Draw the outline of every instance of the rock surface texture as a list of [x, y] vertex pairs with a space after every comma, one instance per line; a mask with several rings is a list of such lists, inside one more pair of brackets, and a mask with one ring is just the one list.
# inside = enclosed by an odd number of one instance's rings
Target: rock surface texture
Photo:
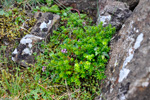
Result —
[[139, 2], [139, 0], [118, 0], [126, 3], [127, 3], [130, 9], [132, 10], [136, 7]]
[[103, 1], [105, 0], [100, 0], [99, 3], [99, 10], [97, 24], [101, 22], [103, 22], [103, 26], [108, 26], [106, 25], [111, 24], [114, 28], [115, 26], [117, 30], [119, 30], [124, 22], [131, 14], [132, 13], [130, 9], [129, 11], [129, 8], [126, 3], [121, 2], [112, 0], [110, 0], [106, 1], [108, 0]]
[[33, 64], [34, 62], [34, 60], [33, 53], [36, 52], [38, 53], [39, 49], [38, 46], [38, 42], [40, 42], [44, 40], [45, 41], [47, 41], [49, 38], [51, 34], [52, 36], [52, 30], [57, 28], [60, 17], [60, 16], [50, 13], [43, 13], [40, 12], [36, 13], [34, 17], [38, 20], [37, 21], [35, 25], [32, 29], [30, 34], [25, 35], [20, 41], [20, 43], [17, 48], [16, 48], [12, 54], [12, 60], [26, 67], [30, 65], [28, 64]]
[[111, 50], [110, 58], [111, 58], [107, 66], [106, 70], [106, 74], [107, 78], [102, 86], [102, 93], [99, 99], [100, 100], [150, 100], [150, 49], [150, 1], [148, 0], [140, 0], [139, 4], [137, 6], [134, 10], [131, 16], [127, 19], [122, 27], [111, 43]]

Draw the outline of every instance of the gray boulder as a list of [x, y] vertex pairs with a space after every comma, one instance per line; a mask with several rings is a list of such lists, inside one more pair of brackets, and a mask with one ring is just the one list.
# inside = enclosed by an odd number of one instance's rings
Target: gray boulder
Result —
[[102, 90], [102, 93], [99, 99], [100, 100], [149, 100], [150, 98], [150, 58], [150, 29], [150, 16], [149, 18], [150, 12], [150, 2], [147, 0], [140, 0], [139, 4], [138, 5], [135, 9], [131, 16], [127, 19], [117, 35], [114, 38], [111, 43], [111, 48], [110, 59], [106, 69], [106, 74], [107, 78], [101, 86]]
[[98, 15], [97, 24], [100, 24], [98, 23], [103, 22], [103, 26], [108, 26], [106, 25], [111, 24], [114, 28], [115, 26], [117, 30], [119, 30], [124, 22], [131, 14], [132, 13], [130, 9], [129, 11], [129, 8], [126, 3], [121, 2], [117, 1], [109, 0], [108, 1], [100, 0], [99, 3], [99, 8]]
[[30, 34], [25, 35], [20, 41], [20, 43], [17, 48], [16, 48], [12, 54], [12, 60], [15, 62], [19, 63], [21, 65], [26, 67], [29, 66], [34, 63], [34, 58], [33, 53], [36, 52], [38, 54], [39, 53], [38, 44], [40, 42], [44, 40], [44, 41], [48, 41], [50, 37], [51, 34], [52, 36], [52, 30], [57, 28], [58, 26], [59, 21], [60, 17], [61, 16], [50, 13], [45, 13], [40, 12], [36, 13], [34, 17], [38, 20], [37, 21], [35, 25], [32, 29], [30, 33]]

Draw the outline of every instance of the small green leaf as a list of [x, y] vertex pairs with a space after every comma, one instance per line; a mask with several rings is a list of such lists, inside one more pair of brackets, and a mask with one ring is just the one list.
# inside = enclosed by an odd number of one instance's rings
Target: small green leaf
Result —
[[46, 6], [42, 6], [41, 9], [41, 11], [45, 12], [49, 12], [50, 10], [50, 8]]
[[5, 15], [7, 13], [3, 10], [1, 10], [0, 13], [0, 15]]
[[105, 52], [101, 53], [109, 59], [109, 57], [108, 53]]
[[78, 63], [76, 63], [74, 69], [76, 70], [74, 71], [80, 72], [80, 67]]
[[64, 11], [63, 16], [67, 16], [67, 13], [65, 12]]
[[84, 67], [87, 71], [89, 68], [91, 63], [88, 61], [87, 60], [84, 64]]
[[50, 7], [52, 4], [52, 0], [46, 0], [47, 5]]
[[60, 11], [60, 10], [57, 5], [53, 5], [49, 10], [51, 12], [55, 13], [59, 13]]
[[71, 71], [67, 71], [66, 74], [71, 75]]

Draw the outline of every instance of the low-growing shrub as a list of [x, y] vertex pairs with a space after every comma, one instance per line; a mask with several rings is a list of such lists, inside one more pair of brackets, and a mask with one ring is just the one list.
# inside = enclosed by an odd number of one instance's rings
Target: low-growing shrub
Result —
[[50, 43], [46, 45], [45, 44], [41, 44], [41, 46], [44, 50], [44, 52], [39, 55], [36, 59], [37, 60], [36, 67], [39, 72], [42, 76], [41, 77], [45, 78], [50, 77], [51, 80], [52, 78], [52, 83], [55, 84], [63, 84], [63, 85], [67, 84], [70, 88], [71, 91], [75, 90], [72, 87], [80, 88], [82, 93], [81, 99], [84, 94], [84, 91], [87, 92], [87, 98], [93, 94], [95, 94], [99, 89], [99, 82], [106, 77], [104, 71], [109, 57], [108, 53], [109, 53], [110, 48], [108, 45], [114, 32], [115, 32], [115, 28], [112, 28], [111, 25], [104, 27], [103, 28], [102, 23], [97, 26], [91, 26], [91, 21], [87, 17], [85, 14], [69, 13], [62, 12], [61, 21], [61, 26], [57, 31], [53, 31], [54, 35], [50, 37]]

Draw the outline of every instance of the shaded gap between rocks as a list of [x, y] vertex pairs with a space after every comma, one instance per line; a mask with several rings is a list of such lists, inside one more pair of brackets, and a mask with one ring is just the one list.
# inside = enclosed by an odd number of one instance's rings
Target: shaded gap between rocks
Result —
[[134, 6], [130, 6], [129, 8], [131, 11], [135, 11], [134, 10], [139, 3], [140, 0], [137, 1], [137, 2], [132, 5]]

